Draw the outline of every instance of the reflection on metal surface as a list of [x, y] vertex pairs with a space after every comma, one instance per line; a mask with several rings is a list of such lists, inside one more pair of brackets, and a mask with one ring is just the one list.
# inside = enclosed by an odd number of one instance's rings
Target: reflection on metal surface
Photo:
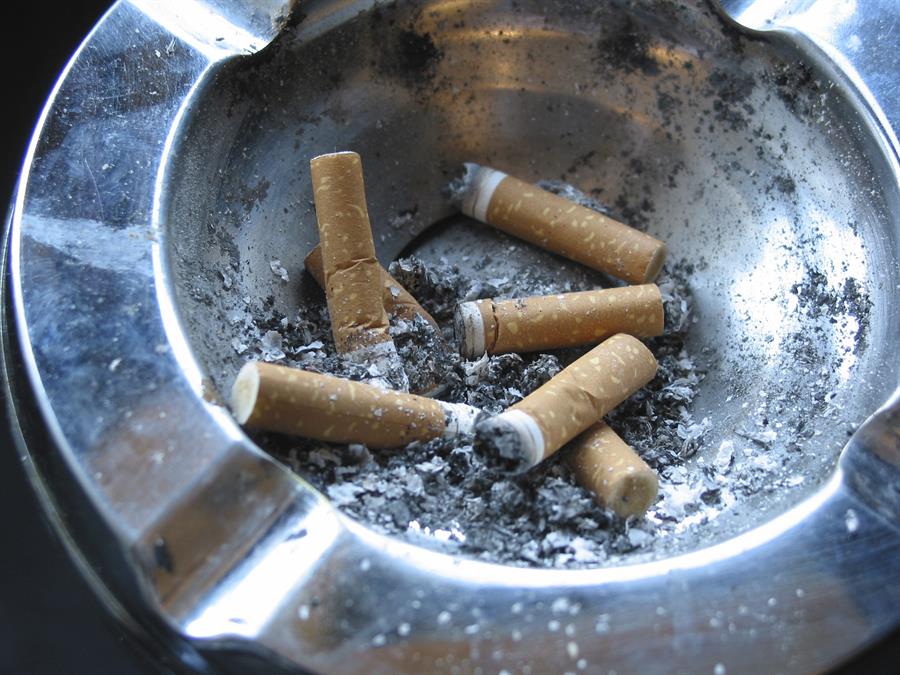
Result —
[[[159, 305], [160, 318], [174, 357], [181, 367], [185, 379], [189, 382], [195, 393], [208, 400], [203, 393], [205, 379], [202, 371], [193, 355], [185, 335], [180, 328], [180, 319], [171, 294], [167, 292], [166, 283], [157, 283], [157, 301]], [[157, 174], [153, 191], [152, 208], [150, 219], [155, 237], [151, 253], [154, 272], [158, 281], [168, 278], [169, 271], [164, 260], [160, 240], [164, 239], [167, 225], [162, 214], [163, 205], [168, 184], [168, 177], [164, 162]], [[167, 158], [171, 157], [178, 130], [182, 126], [190, 104], [199, 89], [209, 76], [208, 69], [198, 75], [194, 84], [173, 115], [170, 128], [162, 145], [161, 156]], [[224, 412], [217, 416], [225, 429], [232, 427], [228, 414]], [[231, 433], [237, 437], [239, 432], [234, 428]]]
[[[129, 226], [116, 230], [109, 230], [101, 220], [56, 219], [47, 217], [33, 220], [23, 224], [23, 236], [33, 239], [36, 244], [54, 249], [60, 254], [73, 258], [78, 264], [95, 267], [113, 272], [124, 273], [149, 274], [150, 270], [146, 264], [147, 249], [143, 246], [130, 246], [130, 240], [137, 239], [150, 240], [154, 235], [146, 226]], [[109, 256], [111, 250], [119, 251], [119, 255]]]
[[185, 43], [211, 60], [222, 58], [234, 54], [251, 54], [261, 49], [273, 39], [287, 19], [293, 0], [126, 0], [173, 35], [173, 42], [167, 45], [167, 50], [175, 49], [176, 40]]
[[[54, 446], [29, 450], [70, 479], [54, 489], [75, 491], [97, 511], [95, 521], [74, 512], [70, 524], [80, 545], [105, 537], [93, 560], [109, 587], [137, 613], [148, 609], [209, 653], [225, 648], [326, 672], [445, 672], [483, 670], [644, 670], [660, 663], [682, 671], [806, 671], [824, 669], [900, 621], [896, 569], [900, 562], [896, 358], [900, 193], [891, 120], [897, 120], [897, 80], [871, 46], [898, 25], [889, 2], [871, 24], [848, 3], [839, 17], [824, 11], [831, 3], [724, 3], [737, 19], [792, 36], [744, 42], [698, 1], [677, 10], [654, 2], [619, 5], [476, 2], [398, 3], [395, 23], [379, 22], [374, 2], [318, 2], [262, 56], [233, 56], [261, 50], [286, 23], [288, 2], [130, 0], [113, 7], [72, 62], [40, 122], [16, 204], [10, 265], [20, 348]], [[722, 349], [696, 406], [732, 431], [751, 420], [760, 392], [809, 405], [809, 430], [822, 453], [787, 457], [809, 481], [687, 529], [647, 563], [576, 572], [512, 569], [449, 557], [381, 536], [340, 516], [322, 496], [255, 448], [208, 392], [232, 376], [236, 363], [228, 321], [252, 297], [271, 295], [282, 309], [304, 300], [302, 285], [274, 283], [267, 262], [275, 251], [290, 270], [300, 270], [315, 231], [303, 158], [347, 143], [372, 157], [371, 211], [386, 216], [416, 204], [416, 218], [407, 229], [377, 224], [379, 255], [392, 257], [449, 210], [439, 190], [458, 161], [494, 157], [515, 173], [534, 178], [556, 173], [613, 201], [639, 205], [642, 189], [654, 199], [650, 229], [671, 242], [674, 255], [698, 262], [693, 280], [702, 318], [692, 339]], [[869, 323], [833, 322], [808, 298], [792, 291], [811, 270], [825, 278], [823, 294], [851, 280], [873, 299]], [[430, 35], [438, 60], [397, 67], [395, 36], [400, 29]], [[803, 56], [815, 80], [846, 77], [798, 101], [797, 82], [777, 78]], [[846, 420], [860, 421], [893, 394], [893, 401], [857, 432], [833, 471]], [[784, 346], [812, 334], [803, 363]], [[637, 55], [620, 36], [645, 35], [646, 49]], [[220, 269], [233, 270], [235, 288], [224, 294]], [[709, 82], [726, 82], [715, 109]], [[571, 158], [594, 152], [576, 167]]]
[[795, 318], [797, 301], [796, 296], [782, 292], [785, 287], [800, 283], [803, 279], [805, 266], [799, 258], [789, 256], [785, 258], [784, 253], [797, 246], [797, 233], [786, 219], [780, 219], [769, 223], [767, 239], [755, 265], [734, 278], [730, 294], [735, 312], [742, 316], [747, 324], [758, 326], [758, 339], [764, 343], [763, 349], [768, 365], [777, 362], [779, 355], [785, 352], [787, 338], [801, 328]]
[[[253, 638], [262, 633], [275, 616], [280, 606], [290, 600], [290, 589], [296, 589], [308, 582], [340, 534], [341, 527], [333, 510], [323, 502], [309, 510], [299, 518], [284, 518], [257, 545], [225, 580], [222, 584], [213, 590], [203, 604], [192, 608], [201, 610], [196, 616], [189, 614], [183, 619], [185, 633], [194, 638], [210, 638], [231, 635]], [[296, 617], [300, 620], [307, 620], [306, 612], [301, 611]]]
[[900, 146], [896, 133], [900, 120], [900, 84], [896, 76], [896, 64], [891, 50], [884, 49], [884, 45], [895, 43], [900, 22], [900, 8], [894, 0], [867, 0], [861, 8], [855, 0], [816, 0], [809, 2], [794, 0], [719, 0], [725, 11], [740, 24], [755, 30], [793, 33], [805, 40], [809, 40], [831, 60], [841, 74], [849, 80], [880, 123], [882, 133], [887, 136], [896, 159]]

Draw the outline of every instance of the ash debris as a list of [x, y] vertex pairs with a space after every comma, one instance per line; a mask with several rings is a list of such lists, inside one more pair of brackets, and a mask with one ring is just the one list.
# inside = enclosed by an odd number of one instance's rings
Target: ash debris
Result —
[[807, 267], [802, 281], [793, 285], [790, 291], [797, 296], [800, 308], [810, 317], [835, 321], [834, 317], [849, 315], [856, 317], [860, 327], [857, 342], [863, 338], [868, 328], [871, 301], [856, 279], [848, 276], [839, 290], [834, 290], [828, 277], [820, 269]]
[[738, 131], [748, 126], [747, 118], [755, 113], [754, 106], [747, 102], [756, 86], [756, 80], [749, 74], [729, 71], [724, 69], [715, 69], [709, 76], [708, 80], [710, 88], [709, 93], [715, 96], [713, 103], [714, 117], [733, 131]]
[[595, 55], [593, 61], [599, 65], [621, 70], [627, 73], [638, 71], [647, 76], [655, 76], [660, 74], [660, 66], [650, 53], [651, 45], [645, 31], [641, 29], [631, 17], [626, 16], [621, 19], [609, 37], [603, 38], [597, 42]]
[[[468, 442], [441, 439], [373, 453], [361, 445], [338, 445], [269, 433], [254, 433], [254, 440], [324, 492], [340, 510], [381, 532], [436, 549], [487, 561], [524, 566], [571, 568], [595, 566], [617, 556], [649, 550], [656, 541], [732, 503], [735, 495], [722, 488], [721, 474], [732, 466], [725, 449], [715, 464], [719, 472], [689, 470], [683, 464], [693, 458], [711, 427], [709, 419], [695, 420], [690, 409], [705, 374], [685, 341], [695, 319], [689, 282], [694, 266], [683, 261], [668, 263], [657, 281], [665, 303], [665, 335], [648, 341], [660, 365], [655, 379], [606, 418], [608, 423], [660, 474], [660, 498], [641, 521], [623, 520], [596, 504], [593, 494], [577, 485], [565, 461], [567, 448], [525, 474], [511, 475], [501, 459], [485, 455]], [[396, 260], [389, 267], [390, 274], [413, 295], [441, 326], [440, 334], [421, 318], [407, 320], [391, 317], [390, 332], [406, 367], [412, 389], [496, 413], [523, 399], [590, 348], [567, 349], [544, 353], [494, 355], [468, 361], [459, 356], [451, 327], [458, 302], [487, 298], [518, 297], [584, 290], [611, 283], [602, 276], [560, 275], [553, 265], [531, 265], [518, 274], [499, 273], [489, 253], [475, 270], [464, 272], [446, 259], [427, 263], [413, 256]], [[245, 356], [355, 379], [365, 379], [371, 373], [336, 356], [323, 294], [320, 301], [304, 304], [293, 318], [274, 311], [272, 299], [250, 306], [251, 319], [242, 339]], [[564, 182], [544, 181], [540, 187], [606, 214], [606, 206]]]
[[[426, 546], [487, 561], [524, 566], [573, 568], [595, 566], [614, 556], [649, 547], [659, 532], [673, 528], [693, 507], [692, 494], [664, 477], [661, 484], [674, 486], [641, 523], [626, 522], [597, 505], [591, 493], [576, 485], [565, 462], [565, 450], [528, 473], [512, 476], [493, 458], [480, 454], [471, 444], [443, 439], [375, 453], [360, 445], [343, 446], [258, 432], [254, 439], [325, 493], [340, 510], [382, 532]], [[515, 278], [475, 279], [448, 263], [427, 265], [413, 256], [395, 261], [389, 270], [443, 326], [446, 334], [438, 336], [424, 320], [392, 321], [391, 333], [407, 365], [412, 386], [422, 389], [439, 382], [442, 400], [467, 403], [497, 413], [532, 392], [586, 350], [570, 349], [551, 353], [488, 355], [472, 361], [463, 360], [452, 347], [451, 317], [457, 302], [485, 297], [506, 297], [561, 292], [559, 280], [538, 270]], [[668, 335], [649, 342], [660, 363], [658, 378], [609, 417], [608, 421], [655, 469], [684, 469], [680, 464], [694, 453], [709, 423], [694, 421], [689, 408], [703, 377], [683, 341], [691, 323], [690, 264], [678, 263], [666, 268], [658, 282], [665, 298]], [[284, 356], [279, 363], [360, 379], [366, 375], [335, 356], [323, 301], [303, 308], [291, 320], [262, 305], [254, 323], [260, 335], [250, 349], [265, 358], [264, 338], [277, 331]], [[711, 484], [701, 491], [710, 504], [718, 498]]]
[[423, 393], [428, 395], [445, 397], [446, 391], [455, 389], [461, 386], [464, 370], [462, 359], [444, 338], [436, 332], [430, 324], [417, 315], [413, 320], [392, 320], [389, 331], [405, 368], [411, 391]]
[[414, 257], [411, 257], [392, 262], [389, 267], [390, 274], [419, 301], [422, 305], [440, 324], [452, 318], [457, 303], [463, 299], [471, 299], [481, 297], [477, 282], [462, 278], [455, 267], [427, 268], [423, 262]]

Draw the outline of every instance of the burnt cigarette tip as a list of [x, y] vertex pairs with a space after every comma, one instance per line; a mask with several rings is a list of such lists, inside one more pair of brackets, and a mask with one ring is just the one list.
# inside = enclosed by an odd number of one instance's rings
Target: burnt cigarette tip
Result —
[[476, 302], [464, 302], [458, 304], [454, 316], [454, 337], [459, 346], [459, 352], [466, 359], [480, 358], [486, 350], [484, 321], [478, 308]]
[[230, 397], [231, 408], [235, 417], [239, 424], [245, 424], [252, 414], [257, 402], [260, 385], [260, 377], [257, 364], [253, 362], [248, 362], [240, 370], [232, 386]]
[[443, 190], [446, 198], [457, 208], [462, 210], [462, 206], [467, 194], [471, 191], [475, 177], [480, 167], [476, 164], [468, 162], [463, 164], [461, 175], [453, 179]]
[[606, 505], [622, 518], [626, 518], [630, 516], [640, 517], [646, 512], [656, 499], [658, 492], [658, 479], [652, 470], [640, 470], [629, 474], [622, 478], [614, 487]]
[[520, 473], [536, 465], [543, 457], [543, 437], [535, 421], [528, 414], [515, 410], [508, 410], [496, 416], [487, 416], [479, 418], [475, 425], [475, 445], [486, 449], [499, 459], [510, 473]]

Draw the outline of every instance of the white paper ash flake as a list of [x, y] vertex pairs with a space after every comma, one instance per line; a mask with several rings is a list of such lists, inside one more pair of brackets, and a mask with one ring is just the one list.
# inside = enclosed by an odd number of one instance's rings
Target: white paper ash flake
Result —
[[270, 330], [265, 333], [260, 341], [261, 352], [263, 360], [269, 362], [283, 360], [286, 356], [282, 348], [283, 338], [279, 331]]
[[274, 259], [269, 261], [269, 266], [272, 272], [281, 279], [285, 283], [289, 282], [289, 277], [288, 273], [286, 269], [282, 264], [280, 259]]
[[730, 470], [734, 456], [734, 443], [730, 440], [723, 440], [720, 445], [713, 461], [714, 466], [717, 471], [722, 474], [726, 474]]
[[358, 496], [365, 491], [362, 487], [349, 483], [342, 483], [340, 484], [328, 486], [327, 491], [329, 498], [335, 505], [340, 506], [346, 505], [355, 502]]
[[636, 548], [648, 544], [653, 538], [652, 534], [644, 530], [637, 528], [632, 528], [628, 530], [627, 536], [629, 543]]

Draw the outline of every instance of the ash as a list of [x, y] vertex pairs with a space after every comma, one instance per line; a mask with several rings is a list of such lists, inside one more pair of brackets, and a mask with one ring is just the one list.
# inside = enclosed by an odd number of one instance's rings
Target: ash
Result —
[[[361, 445], [336, 445], [272, 434], [255, 434], [255, 440], [322, 491], [340, 510], [380, 531], [427, 547], [493, 562], [526, 566], [569, 568], [595, 566], [614, 557], [650, 547], [659, 535], [674, 532], [686, 515], [719, 501], [715, 485], [687, 486], [684, 462], [696, 452], [710, 422], [693, 420], [690, 409], [703, 375], [685, 346], [685, 337], [692, 322], [692, 297], [687, 281], [693, 269], [686, 263], [667, 265], [658, 281], [666, 306], [666, 335], [648, 342], [660, 363], [657, 378], [608, 417], [608, 422], [655, 468], [663, 472], [661, 498], [643, 521], [624, 521], [596, 504], [591, 493], [576, 485], [565, 463], [566, 449], [524, 475], [512, 476], [467, 442], [440, 440], [374, 453]], [[453, 347], [452, 314], [457, 302], [485, 297], [512, 297], [576, 290], [539, 268], [513, 278], [476, 279], [450, 264], [426, 264], [414, 257], [394, 261], [389, 270], [442, 325], [442, 336], [418, 316], [414, 321], [392, 320], [391, 333], [406, 364], [412, 390], [438, 392], [444, 400], [471, 404], [490, 412], [500, 412], [540, 386], [587, 349], [518, 355], [485, 356], [473, 361], [462, 360]], [[257, 358], [362, 380], [368, 375], [363, 368], [345, 362], [335, 355], [323, 297], [289, 320], [263, 303], [252, 321], [259, 335], [246, 350]]]
[[[695, 320], [689, 280], [695, 270], [689, 262], [669, 262], [657, 280], [665, 305], [665, 335], [646, 341], [659, 362], [657, 378], [606, 417], [608, 423], [660, 474], [660, 497], [642, 520], [624, 520], [597, 504], [592, 494], [576, 484], [566, 464], [567, 448], [525, 474], [510, 476], [498, 459], [476, 450], [470, 442], [444, 439], [371, 453], [364, 445], [337, 445], [267, 433], [254, 433], [254, 440], [324, 492], [338, 509], [380, 531], [426, 547], [493, 562], [525, 566], [565, 568], [592, 567], [626, 555], [634, 560], [691, 525], [712, 519], [735, 501], [735, 495], [757, 492], [768, 473], [765, 468], [725, 480], [738, 453], [724, 442], [711, 466], [689, 467], [712, 425], [708, 419], [695, 420], [691, 408], [704, 374], [686, 340]], [[563, 275], [551, 264], [526, 265], [520, 272], [497, 275], [488, 256], [480, 268], [463, 271], [446, 260], [426, 262], [414, 256], [393, 261], [388, 270], [440, 324], [440, 333], [422, 319], [406, 320], [391, 317], [391, 335], [406, 366], [411, 390], [496, 413], [521, 400], [590, 348], [558, 350], [548, 353], [489, 355], [468, 362], [457, 354], [452, 326], [457, 303], [482, 298], [518, 297], [585, 290], [615, 283], [600, 275], [592, 276], [573, 270]], [[250, 307], [250, 319], [234, 350], [249, 357], [360, 380], [378, 375], [362, 366], [344, 361], [334, 351], [324, 294], [289, 318], [277, 312], [271, 298]], [[604, 214], [611, 210], [567, 183], [545, 180], [540, 187]], [[451, 199], [459, 194], [465, 175], [450, 186]]]

